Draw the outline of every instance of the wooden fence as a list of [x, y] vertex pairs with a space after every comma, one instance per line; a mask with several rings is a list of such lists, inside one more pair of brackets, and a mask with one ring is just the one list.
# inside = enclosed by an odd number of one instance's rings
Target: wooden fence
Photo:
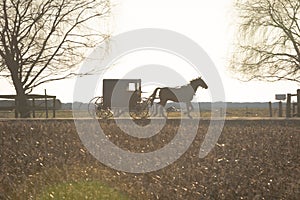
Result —
[[[57, 103], [56, 96], [48, 95], [45, 92], [45, 95], [29, 94], [27, 96], [28, 102], [30, 107], [30, 111], [34, 119], [36, 116], [36, 111], [41, 111], [41, 110], [45, 111], [47, 119], [49, 116], [49, 111], [51, 112], [52, 110], [52, 117], [55, 118], [56, 114], [56, 110], [59, 106]], [[0, 95], [0, 99], [9, 99], [14, 100], [14, 105], [0, 107], [0, 110], [4, 110], [6, 111], [10, 110], [15, 112], [15, 118], [17, 118], [19, 117], [19, 113], [16, 99], [16, 95]]]
[[[298, 89], [296, 94], [292, 94], [288, 93], [287, 95], [286, 112], [286, 117], [288, 118], [296, 116], [296, 117], [300, 117], [300, 89]], [[295, 96], [297, 97], [297, 102], [292, 102], [292, 97]]]

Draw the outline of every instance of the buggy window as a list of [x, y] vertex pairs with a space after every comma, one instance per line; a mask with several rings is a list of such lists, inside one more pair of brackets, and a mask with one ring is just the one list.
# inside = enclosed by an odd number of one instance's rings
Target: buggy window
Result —
[[135, 91], [136, 90], [135, 83], [129, 83], [128, 86], [128, 91]]

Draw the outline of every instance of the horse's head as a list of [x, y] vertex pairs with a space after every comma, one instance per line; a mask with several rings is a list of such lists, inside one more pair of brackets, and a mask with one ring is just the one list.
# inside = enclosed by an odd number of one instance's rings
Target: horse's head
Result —
[[204, 80], [200, 77], [198, 78], [197, 78], [191, 81], [191, 85], [196, 87], [200, 86], [205, 89], [209, 88], [208, 87]]

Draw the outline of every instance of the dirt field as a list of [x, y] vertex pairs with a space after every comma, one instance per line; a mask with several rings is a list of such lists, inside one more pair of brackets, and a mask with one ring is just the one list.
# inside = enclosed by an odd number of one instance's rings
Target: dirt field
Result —
[[[222, 134], [213, 150], [203, 159], [198, 158], [199, 150], [210, 121], [201, 121], [197, 136], [187, 152], [171, 165], [158, 171], [142, 174], [133, 174], [116, 171], [105, 166], [92, 157], [82, 144], [77, 134], [73, 120], [0, 120], [0, 165], [0, 199], [36, 199], [45, 188], [58, 184], [87, 181], [99, 181], [127, 195], [133, 199], [269, 199], [300, 199], [300, 120], [242, 120], [237, 119], [226, 121]], [[111, 141], [123, 148], [135, 152], [147, 152], [163, 146], [172, 139], [177, 125], [176, 120], [168, 120], [167, 124], [161, 132], [149, 140], [130, 137], [122, 132], [113, 121], [101, 124]]]
[[[226, 110], [226, 114], [228, 118], [235, 117], [269, 117], [269, 109], [265, 108], [230, 108]], [[72, 110], [56, 110], [56, 118], [73, 118]], [[11, 118], [11, 119], [15, 118], [15, 116], [14, 111], [1, 111], [0, 109], [0, 118]], [[35, 115], [37, 119], [38, 118], [46, 118], [46, 114], [45, 111], [36, 111]], [[211, 111], [209, 110], [202, 110], [200, 114], [201, 117], [210, 117], [211, 115]], [[175, 112], [173, 113], [169, 113], [171, 117], [179, 117], [181, 113]], [[92, 117], [86, 112], [88, 111], [83, 110], [82, 112], [82, 116], [85, 117]], [[278, 109], [274, 108], [273, 111], [273, 115], [274, 117], [278, 116]], [[47, 117], [52, 118], [53, 114], [50, 110]], [[125, 113], [122, 117], [129, 117], [128, 113]], [[198, 112], [197, 114], [192, 113], [193, 116], [198, 116]], [[216, 110], [217, 113], [222, 111], [220, 110]], [[285, 112], [284, 111], [283, 116], [285, 116]]]

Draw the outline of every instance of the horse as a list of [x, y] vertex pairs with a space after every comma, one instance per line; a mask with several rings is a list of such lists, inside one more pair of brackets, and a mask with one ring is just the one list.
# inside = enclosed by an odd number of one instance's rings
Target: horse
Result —
[[[162, 115], [166, 118], [165, 114], [162, 112], [163, 106], [164, 108], [168, 100], [170, 100], [174, 102], [185, 102], [186, 104], [187, 110], [187, 114], [189, 118], [192, 118], [190, 114], [190, 112], [194, 109], [191, 103], [191, 101], [197, 90], [199, 86], [200, 86], [205, 89], [209, 88], [208, 87], [204, 80], [200, 77], [197, 78], [192, 80], [191, 80], [189, 84], [187, 85], [182, 86], [178, 88], [173, 88], [165, 87], [161, 88], [159, 87], [155, 89], [152, 95], [149, 96], [151, 105], [152, 106], [155, 99], [157, 99], [156, 95], [159, 89], [159, 96], [160, 102], [156, 104], [161, 105], [161, 111]], [[157, 114], [156, 112], [154, 116]]]

